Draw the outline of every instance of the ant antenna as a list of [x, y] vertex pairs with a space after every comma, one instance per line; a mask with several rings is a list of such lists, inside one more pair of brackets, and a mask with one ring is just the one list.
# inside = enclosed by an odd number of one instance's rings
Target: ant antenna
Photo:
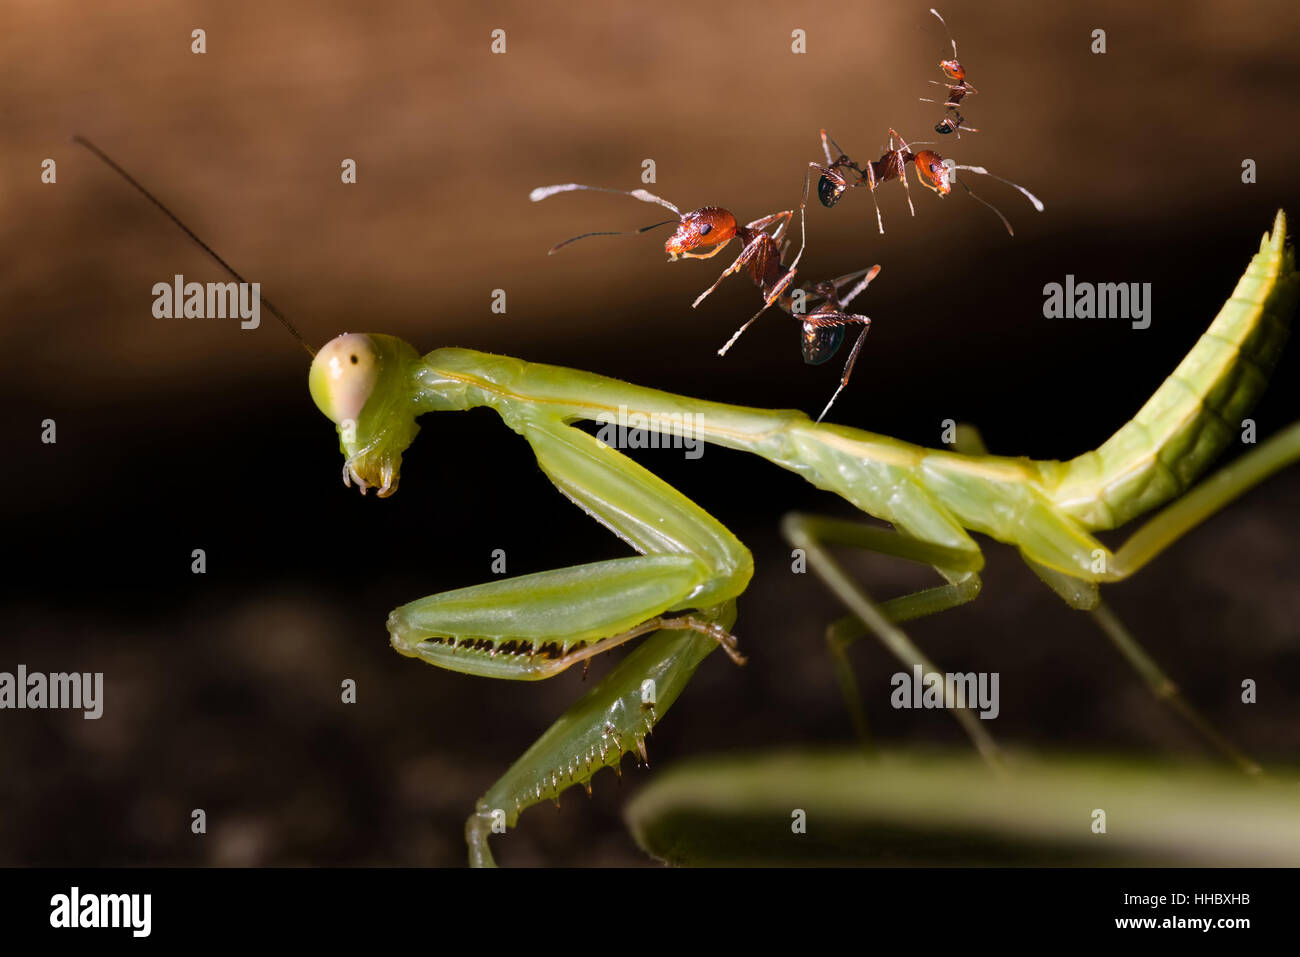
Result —
[[682, 215], [680, 209], [670, 202], [643, 189], [629, 191], [571, 183], [535, 188], [530, 193], [530, 201], [538, 202], [558, 193], [578, 190], [599, 191], [629, 196], [644, 202], [656, 203], [673, 211], [680, 218], [663, 221], [633, 230], [588, 232], [565, 240], [552, 247], [547, 254], [552, 255], [565, 246], [584, 238], [595, 236], [637, 235], [662, 226], [679, 222]]
[[557, 193], [578, 190], [599, 191], [630, 196], [641, 201], [656, 203], [669, 209], [680, 217], [682, 213], [677, 206], [666, 200], [643, 189], [629, 191], [571, 183], [535, 188], [530, 193], [530, 201], [538, 202]]
[[[1033, 194], [1023, 187], [999, 176], [989, 173], [985, 167], [961, 165], [954, 165], [954, 169], [965, 170], [992, 177], [1019, 191], [1028, 198], [1038, 212], [1043, 212], [1045, 208], [1043, 203]], [[1014, 235], [1014, 231], [1010, 223], [1000, 210], [974, 193], [962, 180], [955, 180], [975, 199], [994, 211], [1000, 218], [1010, 235]]]
[[552, 255], [564, 247], [581, 239], [596, 236], [637, 235], [664, 225], [679, 223], [679, 220], [667, 220], [633, 230], [619, 231], [600, 231], [584, 233], [570, 238], [558, 243], [548, 250], [547, 255]]
[[957, 47], [954, 39], [944, 19], [935, 8], [930, 8], [930, 12], [940, 20], [944, 27], [952, 46], [954, 60], [958, 59]]
[[[230, 265], [176, 216], [172, 211], [98, 147], [87, 139], [79, 135], [74, 135], [73, 142], [82, 145], [118, 174], [160, 210], [194, 242], [239, 282], [247, 284], [247, 280]], [[314, 359], [316, 353], [289, 320], [268, 300], [268, 299], [259, 296], [261, 305], [279, 320]]]

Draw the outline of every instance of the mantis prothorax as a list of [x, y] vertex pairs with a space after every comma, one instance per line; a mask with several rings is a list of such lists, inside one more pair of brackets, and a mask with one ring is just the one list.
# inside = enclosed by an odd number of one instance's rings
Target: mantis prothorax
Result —
[[[561, 717], [480, 799], [465, 828], [471, 864], [492, 864], [488, 834], [515, 823], [523, 809], [590, 780], [602, 766], [618, 767], [624, 753], [638, 751], [702, 662], [719, 645], [737, 655], [729, 630], [754, 567], [749, 550], [715, 518], [639, 464], [574, 425], [626, 411], [667, 435], [682, 434], [689, 422], [697, 439], [753, 453], [839, 496], [895, 529], [789, 515], [782, 531], [853, 615], [827, 633], [842, 685], [854, 686], [843, 651], [869, 629], [906, 665], [937, 671], [898, 624], [960, 605], [978, 595], [983, 556], [970, 531], [1016, 547], [1035, 572], [1073, 607], [1089, 611], [1147, 683], [1246, 770], [1259, 769], [1200, 720], [1165, 674], [1099, 599], [1098, 584], [1126, 579], [1204, 519], [1300, 456], [1300, 423], [1293, 424], [1201, 484], [1192, 485], [1236, 436], [1234, 425], [1262, 394], [1288, 332], [1300, 289], [1281, 213], [1211, 327], [1137, 415], [1099, 448], [1064, 463], [987, 455], [970, 438], [967, 451], [933, 450], [841, 425], [813, 423], [803, 412], [757, 409], [691, 399], [580, 371], [452, 347], [422, 355], [399, 337], [348, 333], [329, 341], [313, 358], [309, 376], [311, 397], [338, 429], [346, 482], [390, 496], [397, 488], [402, 455], [417, 435], [419, 415], [487, 406], [530, 444], [543, 471], [564, 494], [640, 553], [635, 556], [527, 575], [421, 598], [391, 612], [386, 626], [398, 652], [465, 674], [522, 680], [541, 679], [637, 636], [649, 637]], [[832, 544], [864, 548], [934, 567], [946, 584], [878, 604], [829, 557]], [[1118, 548], [1110, 551], [1094, 535], [1168, 504]], [[953, 712], [984, 755], [996, 761], [997, 747], [969, 709]]]

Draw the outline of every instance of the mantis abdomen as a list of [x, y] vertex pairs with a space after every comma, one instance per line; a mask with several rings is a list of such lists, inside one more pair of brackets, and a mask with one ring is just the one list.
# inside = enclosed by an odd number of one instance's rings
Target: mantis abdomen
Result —
[[1260, 247], [1223, 309], [1186, 357], [1136, 415], [1099, 448], [1071, 460], [1053, 497], [1056, 504], [1091, 529], [1111, 529], [1184, 493], [1240, 432], [1242, 419], [1263, 393], [1287, 338], [1300, 287], [1295, 271], [1294, 252], [1284, 248], [1285, 216], [1279, 210], [1272, 235], [1265, 234]]

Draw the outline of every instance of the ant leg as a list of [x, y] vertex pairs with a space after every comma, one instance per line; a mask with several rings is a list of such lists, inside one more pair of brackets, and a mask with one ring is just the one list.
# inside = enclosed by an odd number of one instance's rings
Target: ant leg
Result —
[[825, 129], [821, 129], [821, 138], [824, 152], [826, 156], [827, 164], [832, 167], [838, 165], [833, 157], [829, 145], [833, 144], [840, 158], [847, 159], [847, 156], [839, 145], [829, 135]]
[[761, 234], [744, 247], [736, 259], [719, 277], [711, 286], [698, 296], [691, 306], [695, 308], [709, 295], [729, 276], [743, 268], [756, 253], [761, 244], [765, 241], [770, 241], [771, 237]]
[[907, 164], [903, 158], [902, 151], [914, 155], [908, 143], [894, 129], [890, 127], [890, 144], [892, 149], [893, 138], [897, 137], [903, 150], [894, 153], [894, 161], [897, 165], [898, 176], [901, 181], [905, 191], [911, 215], [915, 217], [915, 211], [910, 195], [910, 187], [906, 176]]
[[838, 306], [841, 310], [846, 307], [871, 283], [881, 270], [881, 266], [877, 264], [867, 269], [861, 270], [839, 277], [831, 282], [837, 293], [841, 286], [852, 280], [864, 277], [844, 298], [838, 301]]
[[914, 207], [910, 195], [910, 187], [906, 175], [907, 170], [900, 154], [899, 159], [899, 167], [900, 165], [899, 177], [903, 185], [911, 214], [914, 218], [915, 214]]
[[779, 299], [781, 295], [793, 280], [795, 274], [793, 268], [775, 285], [770, 298], [760, 310], [740, 327], [718, 351], [719, 356], [725, 356], [730, 349], [740, 337], [756, 320], [762, 316], [773, 303]]
[[782, 221], [782, 225], [772, 236], [773, 239], [779, 241], [781, 232], [793, 216], [793, 210], [788, 210], [765, 216], [746, 224], [746, 229], [751, 229], [764, 230], [773, 223], [778, 221]]
[[884, 235], [883, 221], [876, 196], [876, 190], [880, 180], [876, 177], [874, 164], [868, 163], [866, 169], [868, 176], [868, 184], [877, 216], [879, 233]]
[[[794, 280], [798, 265], [806, 246], [805, 215], [804, 205], [802, 203], [799, 209], [801, 220], [801, 245], [799, 251], [787, 270], [766, 297], [764, 306], [754, 318], [758, 318], [764, 311], [777, 301]], [[767, 222], [760, 220], [748, 224], [748, 228], [755, 228], [761, 223], [764, 228], [777, 218], [782, 218], [781, 226], [771, 235], [775, 245], [779, 244], [792, 219], [793, 211], [785, 211], [766, 218]], [[781, 254], [778, 249], [778, 263]]]
[[[792, 283], [797, 271], [797, 266], [806, 245], [806, 236], [804, 228], [804, 209], [802, 204], [800, 208], [801, 222], [801, 247], [790, 267], [774, 285], [765, 300], [763, 307], [739, 328], [718, 352], [718, 356], [724, 356], [744, 332], [774, 304], [778, 301]], [[779, 237], [788, 223], [792, 211], [774, 215], [778, 217], [784, 216], [785, 220], [772, 239], [774, 248], [777, 241], [775, 237]], [[780, 254], [778, 249], [778, 262]]]
[[715, 256], [726, 248], [727, 243], [720, 243], [711, 252], [703, 254], [688, 252], [683, 252], [678, 255], [682, 258], [709, 259]]
[[903, 150], [910, 153], [912, 152], [910, 146], [898, 132], [891, 127], [889, 130], [890, 138], [890, 147], [893, 148], [893, 138], [897, 138]]
[[818, 327], [830, 327], [862, 324], [862, 329], [849, 354], [839, 385], [817, 419], [816, 422], [821, 422], [849, 381], [855, 364], [871, 324], [870, 318], [862, 315], [839, 313], [819, 313], [801, 317], [805, 323]]
[[[693, 308], [697, 307], [708, 295], [712, 293], [723, 280], [745, 266], [753, 257], [765, 241], [775, 243], [785, 225], [793, 215], [793, 211], [781, 211], [750, 222], [745, 228], [758, 230], [759, 234], [745, 247], [735, 261], [719, 276], [718, 280], [698, 297], [693, 304]], [[769, 236], [763, 231], [773, 223], [784, 220], [774, 236]], [[698, 256], [694, 258], [710, 258], [707, 256]], [[788, 286], [788, 279], [784, 282]]]

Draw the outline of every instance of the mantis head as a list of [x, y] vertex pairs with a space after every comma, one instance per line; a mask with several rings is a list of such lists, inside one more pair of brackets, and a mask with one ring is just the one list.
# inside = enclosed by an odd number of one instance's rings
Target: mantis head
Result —
[[337, 427], [344, 459], [343, 482], [350, 486], [354, 480], [364, 495], [367, 487], [376, 487], [380, 498], [396, 492], [402, 455], [419, 430], [414, 419], [417, 411], [411, 397], [411, 368], [419, 357], [413, 347], [397, 337], [348, 333], [332, 339], [314, 356], [309, 376], [309, 388], [316, 405]]

